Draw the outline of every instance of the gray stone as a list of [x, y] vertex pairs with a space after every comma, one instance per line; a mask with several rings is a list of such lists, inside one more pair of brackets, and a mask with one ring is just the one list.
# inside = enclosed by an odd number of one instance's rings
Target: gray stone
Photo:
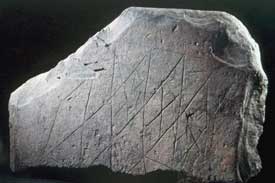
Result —
[[171, 9], [134, 8], [127, 9], [110, 24], [92, 37], [74, 53], [62, 61], [54, 68], [29, 80], [11, 94], [9, 105], [10, 119], [10, 164], [13, 171], [29, 167], [88, 167], [98, 165], [103, 165], [110, 168], [115, 172], [140, 175], [157, 170], [172, 170], [182, 172], [205, 181], [244, 181], [260, 172], [261, 165], [256, 146], [263, 129], [265, 101], [267, 90], [267, 79], [261, 65], [260, 53], [258, 46], [242, 23], [233, 16], [223, 12]]

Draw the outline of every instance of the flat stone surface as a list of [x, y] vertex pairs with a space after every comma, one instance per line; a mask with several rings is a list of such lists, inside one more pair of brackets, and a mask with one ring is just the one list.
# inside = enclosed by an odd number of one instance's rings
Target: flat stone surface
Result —
[[127, 9], [110, 24], [92, 37], [74, 53], [62, 61], [54, 68], [29, 80], [11, 94], [9, 105], [10, 119], [10, 164], [13, 171], [29, 167], [88, 167], [98, 165], [103, 165], [110, 168], [114, 171], [137, 175], [142, 175], [159, 169], [179, 171], [206, 181], [244, 181], [258, 173], [261, 168], [261, 164], [256, 147], [263, 128], [267, 79], [262, 69], [259, 48], [242, 23], [233, 16], [223, 12], [171, 9], [138, 8], [134, 7]]

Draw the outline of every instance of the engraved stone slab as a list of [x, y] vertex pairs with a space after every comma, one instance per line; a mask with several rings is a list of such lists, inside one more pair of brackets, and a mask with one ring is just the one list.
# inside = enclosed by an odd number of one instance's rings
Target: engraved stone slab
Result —
[[67, 58], [59, 62], [57, 66], [48, 72], [39, 75], [29, 80], [11, 94], [9, 106], [10, 118], [10, 164], [13, 171], [28, 167], [84, 167], [103, 165], [115, 171], [131, 174], [143, 174], [160, 169], [179, 171], [206, 181], [244, 181], [258, 173], [261, 168], [261, 163], [256, 148], [258, 140], [263, 128], [267, 78], [262, 68], [258, 46], [242, 23], [233, 16], [223, 12], [171, 9], [137, 8], [128, 8], [110, 24], [92, 37], [74, 53]]

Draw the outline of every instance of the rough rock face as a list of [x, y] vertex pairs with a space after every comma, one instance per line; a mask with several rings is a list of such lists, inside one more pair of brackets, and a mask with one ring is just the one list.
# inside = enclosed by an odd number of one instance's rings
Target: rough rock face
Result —
[[223, 12], [184, 10], [175, 9], [129, 8], [110, 24], [91, 38], [73, 54], [59, 62], [57, 66], [48, 72], [32, 78], [11, 94], [9, 106], [10, 116], [10, 165], [14, 171], [28, 167], [46, 166], [53, 167], [87, 167], [97, 165], [103, 165], [115, 171], [131, 174], [143, 174], [157, 170], [176, 170], [198, 178], [204, 181], [245, 181], [259, 172], [261, 164], [256, 148], [258, 140], [263, 128], [267, 79], [262, 69], [258, 45], [251, 37], [244, 25], [233, 16]]

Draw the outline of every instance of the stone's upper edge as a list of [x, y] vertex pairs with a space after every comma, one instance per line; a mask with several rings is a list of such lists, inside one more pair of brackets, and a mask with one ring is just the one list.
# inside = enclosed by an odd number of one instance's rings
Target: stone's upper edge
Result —
[[107, 44], [111, 44], [121, 36], [125, 30], [127, 30], [134, 21], [144, 16], [153, 17], [161, 15], [167, 16], [178, 20], [182, 20], [187, 22], [194, 26], [199, 27], [205, 28], [205, 25], [212, 23], [221, 24], [224, 28], [228, 37], [232, 43], [238, 45], [238, 49], [244, 51], [246, 56], [243, 58], [243, 53], [239, 53], [239, 57], [235, 58], [230, 57], [227, 59], [234, 60], [233, 64], [229, 61], [225, 59], [220, 58], [213, 54], [214, 59], [217, 61], [227, 65], [227, 66], [245, 70], [250, 70], [259, 72], [262, 76], [265, 83], [267, 84], [267, 78], [263, 70], [261, 62], [261, 57], [259, 47], [255, 40], [253, 39], [248, 30], [242, 22], [234, 16], [230, 14], [223, 11], [194, 10], [188, 9], [175, 9], [140, 7], [129, 7], [122, 12], [117, 18], [108, 25], [98, 32], [93, 36], [83, 45], [75, 52], [75, 54], [81, 56], [82, 52], [86, 46], [95, 40], [99, 39], [103, 40]]
[[[174, 9], [158, 8], [136, 7], [129, 7], [122, 12], [120, 16], [129, 16], [134, 17], [145, 15], [149, 15], [153, 16], [160, 15], [166, 15], [170, 17], [174, 17], [178, 19], [185, 20], [195, 26], [204, 26], [212, 22], [219, 23], [225, 27], [227, 35], [231, 41], [238, 45], [247, 52], [249, 58], [246, 64], [242, 65], [237, 64], [235, 65], [228, 63], [223, 59], [223, 63], [229, 66], [238, 68], [244, 66], [248, 69], [256, 70], [260, 72], [263, 76], [266, 81], [266, 77], [267, 78], [262, 68], [260, 51], [258, 45], [251, 35], [246, 27], [239, 19], [232, 15], [226, 12], [222, 11], [197, 10], [187, 9]], [[220, 59], [216, 61], [221, 61]]]
[[[47, 83], [46, 78], [49, 73], [50, 72], [46, 72], [41, 74], [40, 74], [28, 80], [18, 88], [14, 91], [11, 93], [9, 101], [9, 106], [15, 106], [18, 108], [22, 107], [31, 103], [33, 99], [38, 98], [43, 96], [55, 88], [59, 85], [60, 81], [56, 81], [51, 83]], [[41, 93], [41, 94], [34, 97], [33, 96], [34, 93]]]
[[[219, 23], [224, 26], [226, 32], [231, 42], [235, 43], [237, 45], [246, 52], [247, 59], [239, 58], [233, 58], [235, 62], [240, 62], [241, 59], [243, 63], [236, 63], [232, 64], [225, 59], [222, 59], [213, 54], [215, 60], [222, 63], [227, 65], [227, 66], [245, 70], [251, 70], [259, 72], [262, 76], [267, 85], [267, 78], [263, 70], [261, 62], [261, 56], [260, 52], [259, 47], [255, 40], [253, 39], [248, 30], [242, 22], [234, 16], [230, 14], [223, 11], [196, 10], [186, 9], [160, 8], [138, 7], [129, 7], [123, 11], [120, 15], [105, 27], [90, 38], [89, 37], [88, 41], [78, 48], [75, 53], [71, 54], [66, 60], [71, 56], [76, 56], [81, 57], [85, 48], [94, 41], [100, 39], [100, 42], [104, 42], [104, 44], [111, 44], [117, 40], [130, 26], [135, 20], [144, 16], [153, 16], [163, 15], [171, 17], [180, 20], [184, 20], [194, 26], [199, 27], [206, 28], [204, 26], [214, 22]], [[233, 60], [231, 57], [229, 59]]]
[[[103, 40], [106, 44], [110, 44], [119, 38], [128, 27], [138, 18], [144, 16], [153, 16], [164, 15], [178, 19], [184, 20], [191, 24], [195, 26], [200, 26], [204, 27], [207, 23], [214, 22], [218, 22], [224, 25], [225, 29], [230, 40], [240, 46], [247, 52], [248, 58], [245, 62], [247, 64], [234, 64], [230, 63], [224, 59], [218, 57], [213, 54], [215, 60], [227, 65], [227, 66], [242, 69], [245, 65], [245, 70], [249, 70], [255, 71], [261, 75], [263, 85], [267, 85], [267, 78], [263, 70], [261, 62], [261, 58], [258, 44], [255, 41], [251, 36], [246, 27], [235, 17], [225, 12], [219, 11], [192, 10], [190, 9], [174, 9], [158, 8], [136, 7], [129, 7], [122, 12], [119, 16], [104, 28], [89, 39], [88, 41], [78, 48], [76, 52], [70, 55], [65, 59], [61, 61], [63, 64], [59, 63], [56, 67], [49, 71], [46, 77], [47, 79], [54, 75], [53, 71], [57, 67], [65, 67], [68, 60], [72, 57], [76, 56], [81, 58], [82, 55], [85, 48], [95, 40], [101, 39], [102, 42]], [[35, 80], [34, 78], [31, 80], [26, 82], [26, 84]], [[241, 59], [235, 58], [235, 61], [239, 61]], [[21, 90], [25, 85], [22, 85], [19, 89]], [[11, 98], [11, 104], [15, 100]]]

